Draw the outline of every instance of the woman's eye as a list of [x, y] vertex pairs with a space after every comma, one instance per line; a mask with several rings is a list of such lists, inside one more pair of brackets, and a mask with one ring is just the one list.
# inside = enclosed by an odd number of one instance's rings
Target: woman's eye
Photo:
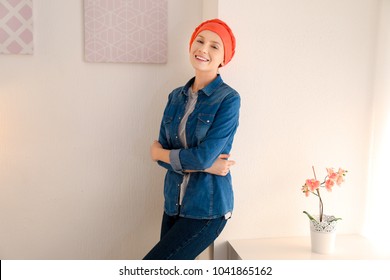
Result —
[[211, 48], [218, 49], [218, 46], [214, 45], [215, 46], [211, 46], [213, 47]]
[[197, 42], [202, 44], [204, 42], [201, 40], [197, 40]]

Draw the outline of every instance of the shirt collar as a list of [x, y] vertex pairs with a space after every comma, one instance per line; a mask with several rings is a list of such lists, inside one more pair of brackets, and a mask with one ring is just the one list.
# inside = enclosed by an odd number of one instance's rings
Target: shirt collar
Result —
[[[199, 90], [199, 93], [202, 92], [208, 96], [210, 96], [223, 82], [222, 78], [221, 78], [220, 74], [217, 74], [217, 77], [203, 89]], [[193, 77], [193, 78], [189, 80], [183, 88], [182, 91], [182, 93], [188, 96], [188, 91], [189, 89], [192, 85], [195, 79], [195, 77]]]

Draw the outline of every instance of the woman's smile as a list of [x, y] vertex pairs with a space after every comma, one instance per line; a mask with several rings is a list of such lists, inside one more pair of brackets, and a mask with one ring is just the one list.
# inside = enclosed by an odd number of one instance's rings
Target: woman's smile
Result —
[[208, 62], [210, 60], [206, 58], [206, 57], [198, 55], [195, 55], [195, 57], [196, 59], [204, 62]]

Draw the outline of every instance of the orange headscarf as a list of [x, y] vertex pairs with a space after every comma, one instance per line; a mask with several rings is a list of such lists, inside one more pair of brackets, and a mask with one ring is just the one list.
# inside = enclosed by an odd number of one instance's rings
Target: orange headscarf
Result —
[[217, 33], [222, 40], [224, 47], [224, 66], [231, 60], [235, 53], [236, 41], [234, 35], [232, 31], [226, 23], [221, 20], [217, 19], [213, 19], [205, 21], [198, 26], [194, 31], [191, 37], [190, 42], [190, 49], [193, 42], [200, 32], [204, 30], [208, 30]]

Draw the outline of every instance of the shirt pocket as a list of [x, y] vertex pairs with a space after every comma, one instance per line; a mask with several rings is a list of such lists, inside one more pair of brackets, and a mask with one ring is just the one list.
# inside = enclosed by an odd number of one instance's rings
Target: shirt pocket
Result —
[[209, 114], [199, 113], [195, 132], [195, 136], [198, 144], [206, 137], [207, 133], [211, 126], [213, 122], [215, 114]]
[[163, 125], [165, 129], [165, 135], [169, 145], [171, 146], [172, 144], [171, 138], [172, 134], [172, 123], [173, 117], [165, 115], [164, 114], [163, 121]]

